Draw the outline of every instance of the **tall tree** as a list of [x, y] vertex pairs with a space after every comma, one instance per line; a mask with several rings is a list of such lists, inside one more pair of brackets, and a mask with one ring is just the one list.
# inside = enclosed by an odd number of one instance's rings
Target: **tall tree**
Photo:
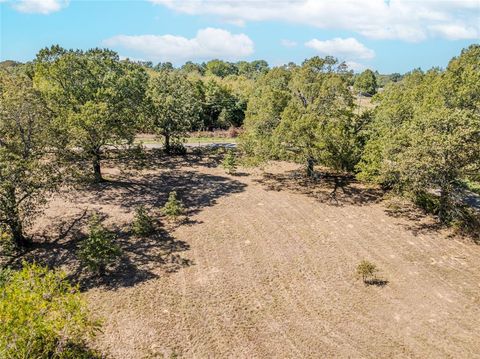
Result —
[[405, 76], [400, 82], [390, 84], [378, 98], [379, 103], [376, 109], [370, 132], [370, 138], [359, 166], [359, 177], [393, 187], [401, 193], [411, 195], [415, 198], [420, 198], [427, 193], [438, 193], [438, 214], [441, 221], [448, 222], [454, 214], [455, 196], [459, 181], [467, 177], [480, 173], [480, 117], [478, 97], [478, 80], [480, 64], [480, 46], [474, 45], [462, 52], [461, 56], [452, 60], [444, 73], [436, 68], [424, 74], [420, 71], [415, 71]]
[[102, 150], [105, 145], [111, 145], [133, 141], [136, 130], [138, 115], [142, 113], [142, 108], [147, 80], [147, 75], [144, 69], [138, 65], [127, 61], [120, 61], [118, 55], [114, 51], [99, 49], [92, 49], [84, 52], [79, 50], [66, 50], [56, 45], [39, 51], [35, 63], [35, 81], [37, 86], [44, 94], [50, 107], [56, 115], [57, 125], [69, 139], [70, 148], [82, 150], [82, 155], [91, 162], [95, 181], [99, 182], [103, 180], [101, 170]]
[[222, 60], [215, 59], [206, 63], [205, 67], [206, 71], [206, 73], [210, 75], [214, 75], [220, 77], [225, 77], [229, 75], [234, 75], [238, 73], [238, 71], [237, 67], [233, 64], [229, 62], [222, 61]]
[[52, 134], [51, 114], [47, 109], [39, 93], [33, 88], [31, 79], [23, 75], [10, 75], [0, 72], [0, 221], [0, 230], [6, 230], [11, 236], [15, 244], [20, 247], [29, 243], [24, 230], [44, 203], [48, 192], [55, 189], [59, 179], [55, 154], [54, 139], [49, 135]]
[[368, 69], [359, 74], [355, 79], [354, 84], [354, 88], [357, 93], [364, 94], [372, 96], [377, 92], [377, 80], [374, 72]]
[[177, 72], [162, 72], [157, 75], [153, 75], [150, 79], [147, 94], [149, 125], [152, 130], [165, 139], [165, 151], [170, 154], [171, 148], [172, 140], [177, 140], [186, 134], [198, 120], [201, 108], [201, 104], [198, 97], [198, 92], [195, 86], [184, 74]]
[[289, 86], [292, 96], [281, 116], [281, 120], [274, 132], [278, 148], [283, 156], [307, 163], [307, 175], [312, 176], [314, 163], [318, 163], [332, 167], [337, 170], [351, 171], [357, 159], [359, 150], [355, 147], [357, 141], [356, 137], [360, 128], [354, 116], [353, 110], [354, 106], [353, 99], [348, 87], [349, 75], [343, 63], [338, 63], [336, 59], [328, 57], [324, 58], [314, 57], [304, 62], [302, 66], [294, 69]]

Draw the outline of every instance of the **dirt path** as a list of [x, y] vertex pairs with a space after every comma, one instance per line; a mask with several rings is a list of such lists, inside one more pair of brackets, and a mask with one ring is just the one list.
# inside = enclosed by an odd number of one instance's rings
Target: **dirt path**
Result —
[[[96, 346], [115, 358], [159, 358], [174, 355], [189, 358], [310, 358], [314, 357], [375, 358], [480, 358], [480, 247], [433, 231], [416, 231], [409, 220], [388, 216], [382, 204], [374, 203], [335, 205], [323, 203], [311, 196], [285, 190], [275, 191], [257, 181], [258, 175], [229, 177], [219, 168], [201, 165], [188, 168], [193, 177], [202, 175], [212, 193], [229, 185], [236, 189], [218, 195], [192, 215], [193, 224], [178, 227], [172, 234], [175, 239], [188, 244], [189, 248], [181, 254], [192, 263], [170, 273], [150, 261], [149, 267], [152, 277], [131, 286], [121, 286], [113, 290], [98, 287], [89, 290], [86, 294], [92, 308], [105, 318], [104, 333], [97, 338]], [[123, 201], [108, 201], [104, 198], [120, 197], [133, 189], [116, 188], [101, 196], [86, 197], [83, 202], [72, 204], [69, 211], [80, 211], [88, 202], [90, 207], [98, 206], [108, 213], [110, 223], [129, 223], [131, 212]], [[389, 282], [385, 287], [365, 286], [354, 278], [355, 267], [361, 259], [371, 260], [381, 268], [381, 276]], [[159, 180], [146, 172], [150, 181]], [[56, 211], [54, 202], [49, 215]]]

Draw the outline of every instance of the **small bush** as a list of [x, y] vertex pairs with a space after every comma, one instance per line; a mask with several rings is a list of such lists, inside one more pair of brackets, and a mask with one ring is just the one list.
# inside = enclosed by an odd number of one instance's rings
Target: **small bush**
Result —
[[378, 269], [376, 265], [366, 260], [362, 260], [358, 265], [356, 269], [357, 278], [361, 278], [366, 285], [369, 281], [375, 280], [375, 276], [378, 271]]
[[89, 234], [80, 245], [79, 256], [81, 260], [88, 269], [93, 272], [100, 275], [104, 275], [108, 266], [116, 262], [121, 253], [121, 249], [115, 242], [115, 235], [104, 227], [96, 214], [90, 219], [89, 230]]
[[45, 267], [34, 264], [24, 264], [22, 270], [10, 273], [7, 281], [0, 285], [0, 357], [9, 359], [32, 358], [95, 358], [94, 353], [86, 350], [84, 340], [89, 336], [94, 334], [99, 328], [98, 322], [91, 320], [86, 305], [83, 301], [77, 288], [69, 284], [63, 272], [49, 270]]
[[177, 218], [182, 215], [184, 214], [184, 208], [182, 203], [178, 198], [177, 200], [177, 195], [175, 191], [173, 191], [169, 193], [169, 195], [168, 200], [162, 209], [162, 213], [166, 216], [170, 218]]
[[148, 212], [143, 205], [136, 208], [134, 219], [132, 225], [132, 230], [135, 235], [140, 236], [147, 236], [153, 234], [155, 230], [154, 221], [152, 217], [148, 213]]
[[222, 165], [226, 172], [230, 174], [234, 174], [237, 168], [236, 157], [235, 153], [233, 149], [230, 149], [225, 156]]

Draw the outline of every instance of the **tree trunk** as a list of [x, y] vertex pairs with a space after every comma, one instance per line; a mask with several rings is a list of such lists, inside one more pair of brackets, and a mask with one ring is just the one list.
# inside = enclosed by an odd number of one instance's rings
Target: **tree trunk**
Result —
[[170, 154], [171, 150], [170, 145], [170, 136], [167, 132], [165, 135], [164, 133], [165, 141], [165, 152], [168, 154]]
[[11, 232], [12, 238], [12, 240], [14, 244], [17, 248], [23, 248], [29, 245], [30, 241], [24, 236], [23, 230], [23, 226], [20, 219], [18, 218], [18, 214], [15, 214], [8, 222], [8, 226]]
[[311, 157], [310, 156], [307, 160], [306, 169], [308, 179], [309, 178], [313, 178], [314, 176], [314, 159]]
[[438, 215], [441, 222], [448, 222], [450, 218], [450, 210], [450, 200], [449, 202], [450, 193], [449, 189], [445, 187], [443, 187], [440, 192], [439, 209]]
[[94, 180], [96, 183], [103, 182], [103, 179], [101, 171], [101, 155], [100, 150], [97, 150], [93, 152], [93, 164]]
[[106, 265], [104, 264], [100, 264], [98, 270], [98, 275], [102, 277], [104, 277], [106, 273]]
[[9, 204], [5, 212], [7, 219], [6, 224], [10, 230], [12, 236], [12, 240], [15, 246], [20, 248], [26, 246], [30, 243], [28, 239], [24, 236], [22, 222], [19, 216], [18, 210], [18, 206], [14, 187], [10, 186], [7, 190], [7, 196]]
[[11, 227], [10, 225], [10, 229], [12, 233], [12, 239], [14, 243], [17, 247], [26, 247], [29, 242], [26, 238], [23, 233], [23, 227], [20, 221], [18, 219]]

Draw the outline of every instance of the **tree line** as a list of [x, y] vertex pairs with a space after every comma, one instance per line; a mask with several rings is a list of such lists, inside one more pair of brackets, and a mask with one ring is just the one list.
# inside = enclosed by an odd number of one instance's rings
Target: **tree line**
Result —
[[[374, 109], [360, 109], [353, 96], [361, 86], [350, 87], [352, 75], [334, 58], [313, 58], [292, 69], [275, 68], [258, 80], [247, 107], [242, 146], [247, 156], [257, 163], [271, 159], [283, 159], [305, 163], [307, 175], [312, 176], [314, 163], [341, 172], [349, 172], [364, 181], [372, 182], [406, 196], [437, 214], [443, 222], [471, 219], [474, 215], [469, 208], [462, 207], [459, 192], [466, 181], [480, 181], [480, 45], [472, 45], [450, 61], [445, 70], [435, 68], [428, 71], [415, 70], [389, 83], [373, 97]], [[367, 71], [356, 78], [363, 86], [360, 91], [372, 94], [375, 84], [374, 72]]]
[[[0, 72], [0, 221], [3, 231], [8, 231], [17, 247], [29, 244], [23, 229], [45, 201], [45, 195], [79, 172], [87, 172], [96, 183], [102, 181], [102, 162], [105, 150], [111, 146], [131, 144], [139, 132], [155, 133], [164, 140], [166, 154], [182, 150], [181, 139], [191, 130], [236, 127], [243, 126], [239, 147], [247, 162], [258, 163], [276, 158], [304, 163], [308, 177], [313, 177], [315, 165], [327, 167], [335, 171], [354, 174], [361, 180], [370, 181], [423, 200], [438, 192], [437, 212], [443, 221], [451, 220], [456, 190], [464, 180], [478, 180], [480, 163], [480, 46], [472, 45], [451, 61], [446, 69], [416, 70], [402, 76], [394, 74], [387, 81], [368, 69], [357, 76], [343, 63], [332, 57], [313, 57], [298, 65], [292, 63], [272, 68], [264, 61], [229, 63], [216, 59], [200, 65], [190, 62], [176, 69], [169, 63], [153, 64], [120, 59], [117, 53], [107, 49], [69, 50], [56, 46], [40, 50], [34, 61], [23, 65], [3, 66]], [[376, 108], [367, 110], [358, 107], [357, 94], [372, 96]], [[380, 81], [388, 84], [375, 96]]]

